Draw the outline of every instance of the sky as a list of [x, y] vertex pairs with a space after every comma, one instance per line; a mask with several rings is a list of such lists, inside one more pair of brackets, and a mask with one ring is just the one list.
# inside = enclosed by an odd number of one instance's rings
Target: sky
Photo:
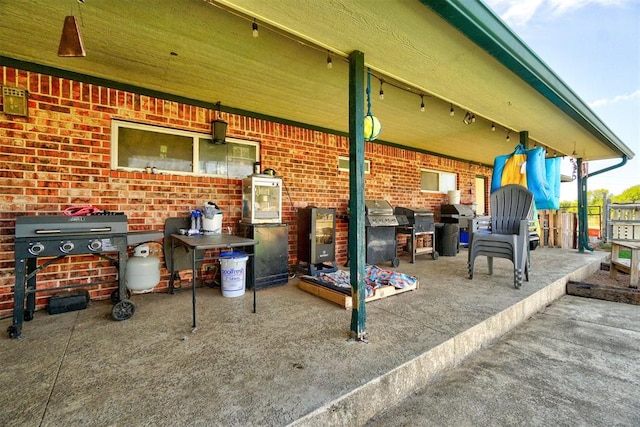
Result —
[[[484, 0], [487, 5], [523, 40], [540, 59], [578, 95], [621, 141], [634, 152], [634, 157], [622, 167], [587, 179], [588, 191], [606, 189], [612, 195], [619, 195], [627, 188], [640, 184], [640, 0]], [[560, 197], [562, 201], [577, 200], [577, 183], [562, 183]], [[589, 162], [589, 171], [593, 172], [620, 163], [620, 159]], [[562, 174], [572, 175], [570, 163], [567, 158], [563, 163]]]

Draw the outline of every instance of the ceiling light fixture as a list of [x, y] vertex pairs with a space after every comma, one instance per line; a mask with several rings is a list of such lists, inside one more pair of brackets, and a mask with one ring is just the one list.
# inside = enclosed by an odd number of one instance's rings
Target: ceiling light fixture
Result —
[[471, 123], [475, 123], [476, 119], [475, 114], [471, 114]]
[[252, 24], [252, 35], [255, 39], [256, 38], [259, 36], [258, 25], [255, 19], [254, 20]]
[[450, 110], [450, 114], [449, 112], [450, 116], [454, 117], [453, 116], [455, 115], [455, 111], [453, 105], [451, 104]]
[[380, 85], [379, 96], [380, 100], [383, 100], [384, 98], [384, 92], [382, 86], [384, 82], [383, 80], [380, 80]]
[[333, 65], [331, 56], [330, 55], [330, 51], [327, 51], [327, 61], [326, 59], [327, 65], [327, 69], [332, 69]]
[[86, 53], [83, 44], [77, 21], [74, 15], [66, 16], [64, 22], [58, 52], [58, 56], [63, 57], [86, 57]]
[[492, 132], [496, 130], [495, 124], [493, 122], [491, 125], [491, 130]]
[[215, 120], [211, 122], [212, 143], [216, 145], [226, 144], [226, 131], [228, 123], [219, 117], [221, 108], [221, 103], [219, 100], [216, 104], [217, 111]]
[[424, 97], [425, 96], [421, 94], [421, 96], [420, 94], [421, 100], [420, 111], [423, 112], [425, 111]]

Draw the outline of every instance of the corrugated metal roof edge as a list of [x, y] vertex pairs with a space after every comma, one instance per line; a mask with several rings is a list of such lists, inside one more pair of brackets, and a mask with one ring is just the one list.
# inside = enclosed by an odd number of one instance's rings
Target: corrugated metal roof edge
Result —
[[634, 152], [618, 138], [570, 87], [551, 70], [501, 19], [481, 1], [455, 0], [420, 0], [424, 5], [432, 10], [476, 44], [495, 58], [587, 130], [602, 142], [629, 159], [633, 158]]

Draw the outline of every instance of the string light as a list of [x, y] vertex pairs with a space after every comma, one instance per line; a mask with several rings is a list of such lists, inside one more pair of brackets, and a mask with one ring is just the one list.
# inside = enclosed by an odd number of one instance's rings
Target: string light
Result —
[[[425, 94], [413, 90], [412, 88], [400, 85], [393, 80], [389, 81], [377, 76], [372, 73], [372, 76], [378, 79], [380, 83], [379, 94], [379, 99], [384, 100], [385, 95], [383, 85], [388, 84], [398, 89], [420, 96], [420, 111], [425, 113], [426, 109], [424, 100]], [[476, 122], [476, 115], [473, 113], [467, 110], [463, 119], [463, 124], [469, 125]], [[449, 115], [453, 118], [456, 114], [456, 106], [452, 103], [450, 103]], [[491, 122], [491, 130], [492, 132], [496, 130], [496, 126], [494, 122]], [[329, 62], [329, 57], [326, 61]]]
[[510, 131], [507, 132], [506, 141], [510, 141]]
[[[416, 94], [416, 91], [412, 90], [412, 88], [402, 86], [394, 83], [393, 81], [390, 83], [378, 77], [380, 82], [379, 97], [380, 100], [384, 100], [384, 93], [383, 84], [386, 83], [401, 90]], [[464, 117], [463, 122], [468, 125], [476, 122], [476, 116], [472, 112], [467, 111]], [[259, 37], [259, 28], [256, 20], [254, 17], [252, 24], [252, 36], [255, 38]], [[331, 55], [331, 51], [327, 50], [326, 64], [328, 70], [333, 68], [333, 63]], [[424, 100], [424, 93], [419, 94], [421, 100], [420, 107], [421, 113], [426, 111]], [[455, 116], [455, 109], [453, 103], [450, 103], [450, 107], [449, 114], [451, 117]], [[496, 128], [494, 123], [491, 123], [491, 131], [495, 131]], [[507, 141], [511, 140], [509, 133], [507, 136]]]

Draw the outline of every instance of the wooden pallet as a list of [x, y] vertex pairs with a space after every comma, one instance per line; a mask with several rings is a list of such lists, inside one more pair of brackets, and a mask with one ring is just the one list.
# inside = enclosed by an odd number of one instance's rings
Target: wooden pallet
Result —
[[[298, 286], [301, 289], [312, 294], [335, 303], [346, 309], [351, 309], [353, 306], [352, 297], [343, 293], [331, 289], [318, 284], [300, 280]], [[410, 285], [402, 289], [397, 289], [392, 286], [384, 286], [376, 289], [374, 295], [370, 296], [365, 299], [366, 303], [417, 289], [419, 286], [419, 281], [414, 285]]]
[[566, 249], [577, 249], [577, 214], [551, 210], [540, 210], [538, 213], [538, 222], [541, 228], [540, 233], [540, 246], [554, 247]]

